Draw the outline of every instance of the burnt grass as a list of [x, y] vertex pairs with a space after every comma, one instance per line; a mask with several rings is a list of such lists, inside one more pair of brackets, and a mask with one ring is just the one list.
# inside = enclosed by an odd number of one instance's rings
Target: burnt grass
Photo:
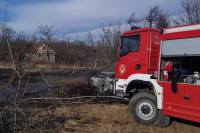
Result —
[[[37, 120], [33, 120], [33, 124], [30, 125], [30, 119], [27, 121], [31, 115], [31, 120], [39, 117], [34, 114], [47, 111], [50, 112], [54, 109], [54, 110], [65, 103], [80, 102], [80, 100], [69, 101], [57, 100], [25, 100], [28, 98], [39, 98], [48, 97], [65, 98], [77, 96], [88, 95], [94, 95], [94, 91], [88, 88], [88, 82], [89, 77], [93, 76], [99, 72], [99, 70], [80, 69], [76, 70], [72, 69], [56, 69], [58, 70], [50, 71], [42, 70], [43, 77], [40, 72], [31, 72], [29, 76], [28, 74], [23, 77], [22, 82], [21, 88], [19, 91], [19, 95], [22, 95], [27, 84], [27, 90], [21, 101], [19, 101], [19, 105], [17, 113], [17, 130], [22, 131], [24, 127], [26, 127], [25, 123], [29, 124], [28, 128], [33, 130], [33, 132], [41, 132], [42, 126], [44, 129], [44, 125], [46, 131], [50, 131], [56, 128], [58, 124], [62, 125], [62, 123], [68, 119], [70, 119], [65, 116], [59, 116], [55, 119], [49, 118], [49, 115], [38, 116], [42, 119]], [[13, 105], [13, 99], [11, 95], [10, 90], [16, 91], [17, 91], [17, 81], [14, 80], [12, 84], [9, 84], [9, 80], [10, 80], [12, 76], [14, 71], [11, 69], [0, 69], [0, 113], [1, 111], [0, 118], [0, 132], [13, 132], [13, 118], [14, 120], [13, 114], [14, 110]], [[46, 81], [48, 81], [49, 87], [46, 82]], [[49, 124], [43, 125], [48, 122]], [[83, 102], [86, 99], [82, 99]]]
[[[40, 72], [31, 72], [30, 75], [25, 75], [22, 80], [22, 87], [21, 92], [23, 92], [23, 90], [27, 84], [26, 84], [28, 79], [28, 86], [27, 88], [28, 90], [24, 97], [24, 98], [43, 97], [52, 97], [56, 95], [58, 95], [58, 97], [68, 97], [84, 95], [89, 95], [94, 94], [88, 88], [88, 79], [93, 76], [99, 72], [99, 70], [80, 69], [76, 70], [72, 69], [58, 69], [58, 70], [47, 72], [44, 69], [42, 72], [44, 76], [45, 77], [42, 76]], [[6, 102], [6, 98], [8, 98], [8, 90], [11, 88], [17, 88], [17, 81], [13, 81], [14, 83], [10, 85], [8, 83], [11, 78], [13, 74], [13, 70], [11, 69], [0, 69], [0, 86], [1, 86], [0, 90], [1, 94], [0, 103], [2, 102]], [[49, 85], [51, 86], [48, 86], [45, 80], [47, 80]]]
[[[130, 117], [128, 110], [128, 102], [121, 99], [105, 98], [97, 98], [90, 100], [92, 98], [82, 98], [84, 99], [62, 100], [24, 100], [20, 101], [19, 107], [17, 111], [17, 132], [38, 132], [100, 132], [119, 132], [130, 133], [134, 132], [143, 133], [143, 132], [148, 133], [158, 132], [162, 133], [175, 132], [177, 133], [182, 132], [184, 133], [191, 132], [195, 133], [200, 132], [199, 123], [189, 121], [176, 118], [172, 118], [171, 126], [164, 128], [149, 126], [144, 126], [133, 121]], [[81, 96], [95, 96], [96, 94], [93, 89], [88, 88], [88, 79], [101, 71], [100, 70], [78, 69], [74, 71], [74, 69], [57, 69], [52, 71], [41, 70], [51, 87], [47, 85], [44, 79], [39, 72], [30, 72], [30, 78], [27, 74], [23, 79], [23, 82], [21, 92], [23, 92], [23, 88], [26, 84], [27, 79], [29, 78], [28, 90], [22, 99], [32, 98], [53, 97], [63, 98]], [[10, 99], [10, 94], [9, 89], [15, 89], [15, 84], [9, 86], [8, 82], [13, 74], [13, 70], [9, 69], [0, 69], [0, 117], [0, 132], [4, 132], [6, 133], [13, 132], [13, 113], [14, 111], [12, 103], [12, 99]]]

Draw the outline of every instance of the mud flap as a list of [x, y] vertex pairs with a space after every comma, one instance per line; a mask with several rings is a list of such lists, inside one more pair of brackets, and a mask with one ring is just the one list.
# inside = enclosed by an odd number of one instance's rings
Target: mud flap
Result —
[[170, 125], [170, 117], [162, 114], [162, 110], [159, 110], [159, 124], [158, 122], [159, 127], [165, 127]]

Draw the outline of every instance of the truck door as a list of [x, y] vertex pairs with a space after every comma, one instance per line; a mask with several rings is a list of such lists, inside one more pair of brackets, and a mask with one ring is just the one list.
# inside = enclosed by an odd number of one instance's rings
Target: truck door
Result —
[[[120, 48], [120, 57], [116, 63], [115, 70], [115, 77], [118, 78], [122, 79], [126, 79], [131, 75], [135, 73], [141, 73], [145, 71], [147, 71], [147, 65], [145, 69], [145, 64], [147, 64], [147, 57], [148, 59], [147, 52], [147, 40], [148, 32], [141, 32], [139, 33], [134, 33], [130, 35], [125, 35], [123, 36]], [[145, 59], [142, 58], [144, 57]]]
[[[163, 114], [167, 115], [181, 118], [194, 121], [200, 122], [200, 89], [199, 78], [195, 79], [193, 75], [194, 71], [200, 71], [200, 51], [199, 53], [200, 45], [200, 37], [196, 38], [188, 38], [180, 39], [168, 40], [164, 40], [162, 46], [161, 55], [162, 55], [161, 59], [159, 84], [163, 87], [163, 111], [162, 109]], [[172, 84], [172, 78], [168, 81], [164, 81], [162, 77], [163, 76], [162, 69], [163, 62], [165, 62], [170, 60], [173, 66], [173, 71], [176, 75], [177, 84]], [[172, 91], [172, 89], [177, 89], [176, 91]], [[183, 70], [188, 72], [187, 73], [183, 72]]]

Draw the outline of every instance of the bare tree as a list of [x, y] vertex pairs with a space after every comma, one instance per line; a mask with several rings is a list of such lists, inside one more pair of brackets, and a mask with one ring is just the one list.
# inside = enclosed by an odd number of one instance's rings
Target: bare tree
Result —
[[109, 60], [112, 60], [112, 56], [111, 52], [112, 46], [112, 39], [113, 37], [111, 28], [112, 26], [111, 25], [107, 27], [106, 27], [103, 25], [100, 26], [100, 27], [102, 31], [100, 34], [101, 38], [101, 42], [103, 46], [104, 51], [105, 51], [107, 52], [101, 55], [102, 56], [106, 54], [107, 56], [108, 61]]
[[149, 26], [152, 27], [154, 22], [156, 22], [158, 18], [160, 10], [158, 5], [155, 6], [150, 8], [148, 13], [146, 17], [146, 19], [149, 23]]
[[160, 14], [157, 20], [156, 27], [156, 28], [160, 29], [164, 28], [169, 27], [169, 22], [170, 24], [169, 19], [169, 17], [165, 14]]
[[167, 14], [162, 10], [160, 8], [157, 4], [156, 6], [150, 8], [148, 13], [145, 18], [145, 20], [149, 23], [149, 27], [155, 27], [161, 29], [159, 28], [164, 28], [169, 26], [169, 23]]
[[87, 42], [90, 46], [94, 46], [94, 39], [92, 34], [89, 30], [88, 32], [87, 38]]
[[115, 27], [114, 25], [113, 32], [113, 45], [112, 54], [112, 58], [115, 59], [117, 55], [118, 52], [121, 39], [120, 37], [121, 35], [121, 31], [122, 33], [121, 29], [121, 25], [119, 22]]
[[136, 22], [137, 24], [138, 20], [135, 18], [135, 13], [133, 11], [130, 16], [127, 20], [127, 22], [130, 26], [134, 26]]
[[[54, 34], [52, 30], [53, 26], [45, 25], [41, 25], [37, 28], [36, 32], [45, 36], [46, 40], [45, 38], [44, 40], [46, 43], [50, 44], [50, 42], [52, 39], [53, 34]], [[44, 38], [41, 39], [42, 41], [43, 39]]]
[[[7, 4], [7, 0], [5, 2], [5, 22], [3, 30], [4, 32], [5, 42], [8, 48], [9, 53], [13, 67], [14, 71], [13, 75], [10, 80], [10, 84], [12, 84], [15, 79], [17, 79], [17, 81], [15, 85], [12, 85], [15, 87], [11, 87], [10, 91], [11, 93], [12, 98], [13, 116], [13, 131], [14, 133], [17, 132], [17, 115], [19, 104], [19, 102], [18, 101], [23, 94], [21, 96], [20, 93], [22, 85], [22, 80], [23, 76], [27, 73], [24, 71], [22, 71], [21, 62], [20, 54], [18, 54], [16, 58], [13, 56], [13, 52], [10, 45], [10, 39], [8, 35], [9, 35], [7, 31], [8, 31], [8, 28], [6, 26], [6, 20]], [[25, 89], [26, 91], [26, 88]]]
[[[108, 65], [113, 64], [111, 63], [115, 62], [115, 59], [117, 55], [119, 43], [120, 43], [121, 26], [121, 25], [119, 22], [118, 24], [113, 26], [111, 25], [107, 27], [106, 27], [103, 25], [100, 26], [102, 31], [102, 32], [99, 33], [101, 38], [101, 41], [96, 43], [99, 43], [102, 48], [100, 49], [102, 50], [101, 52], [98, 48], [98, 53], [100, 58], [104, 58], [103, 59], [108, 61], [107, 64]], [[103, 64], [106, 65], [106, 64], [107, 63]]]
[[94, 38], [91, 32], [89, 30], [88, 32], [86, 44], [90, 46], [90, 56], [92, 56], [88, 58], [92, 61], [89, 62], [91, 62], [95, 65], [92, 66], [95, 68], [97, 67], [97, 55], [95, 47], [96, 46], [95, 43]]
[[175, 16], [174, 19], [174, 24], [177, 25], [185, 25], [189, 24], [200, 23], [200, 0], [180, 0], [181, 5], [182, 9], [182, 13], [180, 13], [180, 15]]
[[5, 26], [5, 24], [3, 24], [2, 26], [1, 24], [0, 31], [1, 36], [0, 41], [0, 56], [2, 56], [2, 60], [7, 61], [9, 61], [10, 57], [9, 59], [9, 52], [7, 43], [7, 39], [11, 40], [16, 33], [12, 28]]

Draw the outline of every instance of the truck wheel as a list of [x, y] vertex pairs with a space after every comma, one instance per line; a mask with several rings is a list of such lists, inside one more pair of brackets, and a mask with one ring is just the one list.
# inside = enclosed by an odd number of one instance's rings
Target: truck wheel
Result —
[[155, 96], [150, 93], [146, 92], [140, 92], [132, 97], [129, 103], [129, 110], [130, 114], [135, 121], [142, 124], [147, 125], [157, 125], [158, 123], [158, 116], [159, 116], [157, 108], [156, 100]]

